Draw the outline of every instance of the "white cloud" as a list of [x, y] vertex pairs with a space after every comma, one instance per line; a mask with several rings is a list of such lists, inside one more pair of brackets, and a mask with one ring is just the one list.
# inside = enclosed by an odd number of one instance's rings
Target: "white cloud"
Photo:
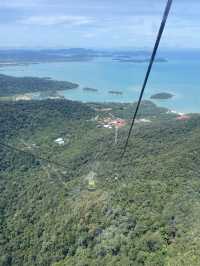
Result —
[[22, 24], [29, 25], [46, 26], [50, 26], [62, 24], [77, 26], [86, 25], [91, 23], [92, 21], [92, 19], [84, 16], [73, 16], [55, 15], [56, 16], [50, 15], [52, 16], [33, 16], [23, 19], [22, 19], [19, 21], [18, 22]]
[[[45, 35], [49, 43], [57, 43], [58, 46], [66, 40], [70, 46], [86, 45], [101, 46], [139, 46], [147, 46], [152, 47], [160, 24], [165, 3], [165, 0], [126, 0], [126, 5], [124, 5], [124, 1], [120, 0], [115, 1], [107, 0], [55, 0], [0, 0], [0, 33], [5, 35], [2, 41], [9, 44], [12, 42], [8, 39], [15, 35], [15, 40], [22, 43], [31, 43], [28, 39], [29, 33], [34, 40], [44, 43], [43, 39]], [[200, 47], [200, 38], [198, 33], [200, 30], [200, 20], [199, 18], [200, 0], [177, 0], [174, 1], [162, 40], [162, 46], [191, 47]], [[25, 35], [21, 34], [22, 29], [26, 29]], [[2, 28], [8, 27], [6, 33]], [[47, 37], [46, 31], [50, 31]]]

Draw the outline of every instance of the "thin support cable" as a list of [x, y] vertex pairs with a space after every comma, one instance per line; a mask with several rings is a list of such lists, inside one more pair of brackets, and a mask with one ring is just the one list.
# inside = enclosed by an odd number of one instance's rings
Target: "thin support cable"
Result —
[[155, 44], [150, 60], [150, 62], [147, 71], [144, 81], [139, 98], [134, 115], [132, 121], [128, 134], [123, 151], [122, 152], [121, 158], [122, 160], [126, 152], [130, 137], [135, 124], [135, 123], [139, 108], [140, 107], [144, 92], [150, 75], [151, 71], [156, 55], [160, 42], [162, 36], [167, 20], [171, 8], [172, 2], [174, 0], [168, 0], [166, 6], [163, 17], [160, 27]]

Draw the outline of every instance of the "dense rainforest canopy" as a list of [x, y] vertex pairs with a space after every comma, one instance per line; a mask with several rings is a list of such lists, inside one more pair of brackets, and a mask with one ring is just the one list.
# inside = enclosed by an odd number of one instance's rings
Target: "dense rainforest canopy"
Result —
[[[137, 123], [136, 129], [132, 137], [124, 160], [120, 164], [119, 157], [127, 132], [129, 121], [133, 112], [135, 104], [84, 104], [63, 100], [46, 101], [14, 102], [0, 102], [0, 143], [11, 145], [25, 152], [21, 153], [0, 145], [0, 265], [20, 265], [88, 266], [93, 265], [132, 266], [190, 266], [199, 265], [200, 257], [199, 253], [200, 211], [200, 144], [199, 140], [200, 128], [200, 115], [193, 115], [186, 121], [177, 121], [175, 114], [167, 114], [166, 109], [157, 107], [149, 102], [143, 102], [139, 118], [148, 119], [148, 123]], [[120, 128], [117, 145], [114, 143], [115, 129], [108, 129], [100, 126], [98, 121], [108, 117], [111, 113], [114, 118], [119, 117], [127, 120], [127, 126]], [[96, 189], [90, 191], [87, 184], [93, 175]], [[37, 158], [39, 155], [63, 165], [62, 167]], [[65, 145], [60, 146], [53, 141], [58, 138], [65, 140]]]

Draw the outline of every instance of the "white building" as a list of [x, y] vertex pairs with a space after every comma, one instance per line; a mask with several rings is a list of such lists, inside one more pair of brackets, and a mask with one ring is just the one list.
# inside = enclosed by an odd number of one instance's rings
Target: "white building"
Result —
[[55, 142], [55, 143], [59, 145], [64, 145], [65, 143], [63, 138], [59, 138], [53, 141]]
[[151, 123], [152, 121], [148, 119], [142, 118], [144, 119], [139, 119], [135, 122], [140, 123]]
[[112, 126], [110, 125], [106, 125], [106, 124], [102, 127], [112, 129]]

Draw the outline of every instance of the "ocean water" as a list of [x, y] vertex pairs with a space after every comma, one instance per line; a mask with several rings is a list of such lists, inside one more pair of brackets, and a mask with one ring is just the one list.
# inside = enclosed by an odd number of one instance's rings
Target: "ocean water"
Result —
[[[127, 63], [115, 62], [108, 58], [101, 58], [88, 62], [75, 62], [53, 63], [43, 63], [24, 66], [19, 66], [5, 67], [0, 69], [0, 73], [9, 75], [18, 76], [50, 77], [59, 80], [64, 80], [78, 83], [80, 87], [74, 90], [68, 90], [61, 93], [68, 99], [77, 100], [85, 102], [97, 101], [98, 102], [132, 102], [137, 101], [147, 67], [147, 63]], [[145, 93], [144, 98], [149, 99], [152, 94], [160, 92], [168, 92], [174, 95], [173, 99], [165, 100], [154, 100], [159, 106], [163, 106], [179, 112], [200, 112], [200, 58], [194, 54], [193, 56], [175, 56], [171, 54], [166, 56], [169, 62], [165, 63], [156, 63], [153, 68]], [[119, 90], [123, 92], [123, 95], [114, 95], [109, 93], [109, 90]], [[98, 92], [83, 91], [83, 87], [90, 87], [98, 89]]]

